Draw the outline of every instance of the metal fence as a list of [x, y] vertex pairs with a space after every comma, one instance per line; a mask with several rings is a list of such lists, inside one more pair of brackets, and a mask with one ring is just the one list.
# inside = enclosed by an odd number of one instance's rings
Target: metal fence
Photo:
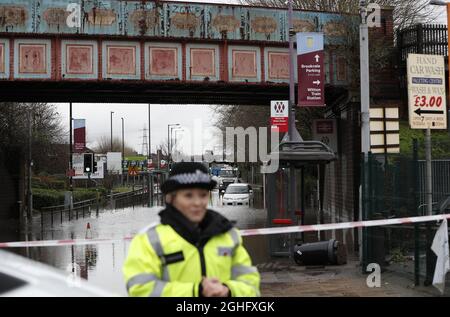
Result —
[[[423, 153], [418, 151], [423, 145], [414, 141], [412, 155], [401, 155], [397, 154], [379, 155], [369, 154], [368, 158], [361, 157], [362, 211], [363, 220], [410, 217], [423, 215], [425, 208], [425, 162], [420, 159]], [[419, 285], [422, 277], [425, 285], [431, 283], [433, 273], [435, 257], [430, 248], [433, 237], [437, 228], [437, 224], [429, 224], [403, 225], [368, 228], [362, 229], [363, 235], [362, 243], [363, 257], [362, 266], [363, 272], [369, 263], [377, 263], [385, 270], [390, 270], [413, 276], [415, 283]], [[438, 201], [450, 196], [450, 158], [433, 161], [433, 200]], [[450, 211], [450, 204], [447, 210], [432, 209], [434, 213]]]
[[423, 54], [440, 55], [445, 56], [446, 68], [448, 70], [448, 45], [447, 26], [438, 24], [419, 24], [402, 29], [396, 31], [397, 49], [397, 58], [400, 92], [402, 99], [406, 105], [407, 99], [407, 71], [406, 67], [408, 54]]
[[419, 24], [403, 29], [397, 31], [397, 45], [399, 56], [399, 64], [405, 66], [408, 54], [427, 54], [448, 56], [448, 47], [447, 26], [438, 24]]
[[[439, 204], [439, 202], [442, 202], [450, 196], [450, 159], [446, 160], [432, 160], [432, 185], [433, 203]], [[426, 208], [422, 207], [426, 205], [426, 185], [425, 181], [426, 173], [426, 163], [423, 159], [418, 162], [419, 174], [419, 180], [420, 178], [419, 187], [419, 208], [421, 211], [422, 215]]]
[[[117, 193], [100, 198], [87, 200], [73, 203], [73, 209], [65, 205], [61, 205], [45, 207], [40, 210], [41, 217], [40, 218], [42, 228], [46, 220], [50, 221], [50, 225], [53, 227], [54, 223], [59, 221], [60, 225], [65, 221], [77, 220], [82, 217], [90, 216], [94, 211], [98, 214], [101, 208], [109, 206], [109, 208], [116, 209], [142, 205], [143, 206], [147, 206], [150, 200], [152, 206], [154, 203], [159, 204], [162, 200], [162, 194], [159, 192], [152, 192], [149, 194], [147, 188], [142, 188], [136, 190], [123, 193]], [[152, 200], [150, 195], [154, 195]]]
[[43, 226], [46, 219], [50, 219], [52, 227], [55, 221], [60, 220], [61, 225], [65, 219], [66, 220], [70, 221], [73, 219], [78, 219], [81, 214], [84, 219], [86, 214], [90, 214], [92, 209], [94, 209], [98, 212], [101, 203], [101, 199], [91, 199], [73, 203], [73, 208], [69, 208], [65, 205], [61, 205], [45, 207], [40, 210], [41, 217], [41, 226]]

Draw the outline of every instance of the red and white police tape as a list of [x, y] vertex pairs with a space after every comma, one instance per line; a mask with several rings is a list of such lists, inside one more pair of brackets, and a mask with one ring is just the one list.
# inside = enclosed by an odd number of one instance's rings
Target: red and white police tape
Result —
[[[415, 223], [430, 222], [446, 219], [450, 219], [450, 214], [443, 214], [441, 215], [427, 216], [387, 219], [351, 222], [311, 225], [297, 226], [277, 227], [257, 229], [244, 229], [240, 230], [241, 236], [269, 235], [274, 234], [280, 234], [308, 232], [334, 230], [380, 226], [393, 225], [399, 225]], [[121, 239], [80, 239], [58, 240], [27, 241], [17, 242], [10, 242], [0, 243], [0, 248], [36, 247], [60, 246], [79, 245], [104, 244], [118, 243], [132, 239], [134, 237], [128, 236]]]

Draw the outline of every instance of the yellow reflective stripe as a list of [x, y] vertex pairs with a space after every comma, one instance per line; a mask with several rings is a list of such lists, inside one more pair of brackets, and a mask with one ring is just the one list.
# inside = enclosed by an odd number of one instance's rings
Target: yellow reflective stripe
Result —
[[163, 274], [163, 275], [162, 279], [166, 281], [170, 281], [170, 278], [167, 266], [165, 262], [164, 254], [159, 236], [156, 230], [156, 227], [151, 227], [147, 232], [148, 239], [152, 247], [153, 248], [160, 259], [162, 264]]
[[162, 262], [163, 260], [163, 251], [161, 243], [159, 237], [158, 233], [156, 232], [156, 228], [154, 227], [152, 228], [150, 228], [147, 232], [148, 239], [149, 241], [156, 253], [161, 259]]
[[160, 281], [162, 280], [157, 280], [155, 283], [155, 285], [152, 292], [149, 296], [150, 297], [161, 297], [163, 290], [167, 283], [168, 282]]
[[131, 288], [132, 287], [136, 285], [143, 285], [148, 283], [152, 281], [158, 280], [158, 277], [154, 274], [146, 273], [142, 273], [144, 274], [139, 274], [134, 276], [128, 280], [126, 287], [128, 287], [127, 288], [128, 293]]
[[236, 279], [238, 277], [242, 275], [256, 273], [258, 272], [256, 268], [257, 267], [250, 266], [240, 265], [236, 265], [231, 268], [231, 273], [232, 279]]
[[233, 244], [233, 249], [232, 254], [234, 255], [236, 249], [239, 245], [239, 235], [236, 229], [234, 228], [233, 228], [228, 231], [228, 232], [230, 235], [234, 245]]

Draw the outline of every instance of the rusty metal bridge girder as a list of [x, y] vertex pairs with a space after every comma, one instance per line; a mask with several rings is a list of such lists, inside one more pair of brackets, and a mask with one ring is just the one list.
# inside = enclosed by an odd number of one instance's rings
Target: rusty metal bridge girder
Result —
[[[118, 82], [114, 81], [108, 82], [101, 81], [93, 82], [76, 81], [64, 82], [40, 81], [34, 82], [17, 81], [13, 82], [3, 82], [0, 88], [0, 102], [81, 102], [92, 103], [143, 103], [166, 104], [199, 104], [250, 105], [265, 106], [269, 105], [271, 100], [286, 100], [288, 95], [288, 85], [282, 84], [205, 83], [161, 82], [144, 83], [139, 81], [133, 82], [126, 81]], [[326, 102], [331, 105], [335, 99], [346, 91], [345, 87], [338, 87], [326, 85]]]
[[23, 102], [86, 102], [101, 103], [105, 102], [124, 103], [147, 103], [170, 104], [228, 104], [251, 105], [268, 105], [272, 99], [285, 99], [288, 93], [288, 85], [272, 85], [211, 83], [205, 85], [170, 82], [149, 83], [135, 82], [67, 82], [3, 82], [0, 91], [0, 101]]

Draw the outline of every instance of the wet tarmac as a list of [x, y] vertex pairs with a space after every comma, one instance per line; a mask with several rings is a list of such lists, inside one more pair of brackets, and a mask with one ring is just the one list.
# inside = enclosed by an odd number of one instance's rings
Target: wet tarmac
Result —
[[[74, 272], [78, 275], [96, 285], [120, 295], [126, 295], [125, 285], [122, 275], [122, 266], [128, 252], [129, 240], [121, 243], [80, 246], [41, 247], [17, 249], [15, 251], [30, 258], [69, 272]], [[55, 221], [52, 227], [47, 218], [42, 227], [38, 218], [25, 235], [27, 240], [52, 240], [98, 238], [120, 239], [124, 237], [134, 235], [149, 224], [159, 220], [158, 213], [163, 207], [149, 207], [136, 206], [123, 209], [109, 210], [101, 210], [97, 216], [95, 212], [78, 219], [61, 223]], [[241, 229], [266, 227], [266, 212], [262, 209], [258, 209], [246, 206], [222, 206], [216, 192], [214, 194], [210, 208], [219, 212], [229, 219], [236, 222], [236, 226]], [[265, 237], [246, 237], [243, 241], [255, 265], [269, 260], [268, 245]], [[89, 222], [90, 230], [86, 229]]]

